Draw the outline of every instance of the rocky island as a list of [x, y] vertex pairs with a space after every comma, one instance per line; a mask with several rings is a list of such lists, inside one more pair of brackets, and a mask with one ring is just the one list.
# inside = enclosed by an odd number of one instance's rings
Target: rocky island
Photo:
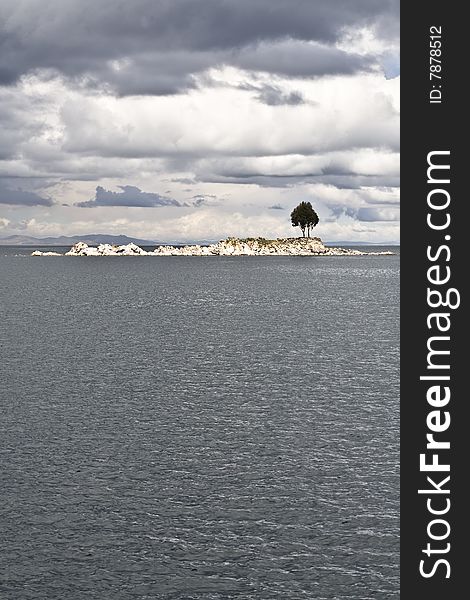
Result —
[[[325, 246], [320, 237], [304, 237], [300, 238], [282, 238], [270, 240], [263, 238], [228, 238], [211, 245], [187, 245], [181, 246], [161, 245], [150, 251], [145, 250], [133, 243], [122, 245], [101, 244], [96, 247], [89, 246], [84, 242], [76, 242], [69, 251], [63, 255], [68, 256], [350, 256], [373, 255], [394, 255], [392, 251], [362, 251], [350, 248], [338, 248]], [[56, 252], [44, 252], [37, 250], [32, 253], [33, 256], [62, 256]]]

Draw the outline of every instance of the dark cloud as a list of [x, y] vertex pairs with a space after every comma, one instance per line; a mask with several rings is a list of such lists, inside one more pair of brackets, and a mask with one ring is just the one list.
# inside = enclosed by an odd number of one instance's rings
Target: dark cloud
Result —
[[329, 209], [333, 218], [332, 221], [336, 220], [342, 216], [347, 216], [355, 220], [362, 222], [395, 222], [399, 221], [399, 211], [397, 206], [391, 206], [386, 208], [380, 207], [347, 206], [339, 201], [329, 201], [324, 199], [323, 202]]
[[354, 175], [354, 172], [350, 168], [345, 165], [340, 164], [333, 161], [331, 161], [329, 165], [327, 165], [321, 169], [321, 174], [327, 176], [345, 176]]
[[383, 208], [366, 207], [362, 207], [358, 209], [356, 217], [359, 221], [367, 222], [388, 221], [399, 221], [399, 211], [395, 208], [391, 208], [387, 209]]
[[333, 216], [332, 222], [338, 219], [342, 216], [347, 216], [356, 219], [357, 217], [357, 207], [349, 207], [344, 205], [344, 204], [337, 201], [331, 202], [327, 201], [323, 201], [324, 204], [327, 205]]
[[[382, 200], [374, 198], [366, 198], [364, 199], [367, 204], [373, 204], [379, 206], [393, 207], [398, 208], [400, 205], [400, 200], [397, 198]], [[387, 188], [390, 192], [393, 188]], [[380, 189], [378, 185], [376, 189]]]
[[268, 72], [293, 77], [318, 77], [326, 75], [348, 75], [365, 69], [371, 66], [371, 59], [317, 43], [307, 43], [296, 40], [283, 40], [276, 43], [263, 43], [256, 47], [248, 47], [243, 49], [235, 59], [235, 64], [247, 70]]
[[[268, 186], [277, 181], [283, 185], [290, 185], [302, 182], [321, 183], [338, 187], [377, 187], [382, 191], [399, 186], [398, 162], [395, 166], [395, 173], [384, 170], [384, 174], [377, 172], [377, 168], [373, 163], [374, 155], [366, 153], [361, 165], [354, 165], [354, 160], [358, 155], [357, 147], [355, 152], [346, 152], [336, 157], [329, 157], [328, 153], [321, 155], [301, 155], [298, 162], [290, 158], [287, 154], [278, 161], [272, 163], [260, 161], [251, 156], [249, 161], [244, 157], [240, 158], [236, 157], [208, 159], [196, 162], [194, 166], [199, 181], [210, 182], [222, 182], [255, 184]], [[369, 174], [367, 163], [371, 158], [375, 174]], [[377, 148], [376, 151], [380, 156], [383, 151]], [[388, 158], [384, 152], [384, 161]]]
[[196, 195], [191, 198], [193, 206], [198, 207], [203, 205], [206, 204], [206, 197], [202, 195]]
[[138, 55], [131, 58], [117, 59], [109, 64], [105, 62], [95, 65], [87, 74], [83, 81], [87, 87], [96, 88], [104, 87], [120, 95], [170, 95], [179, 93], [196, 87], [197, 83], [193, 75], [210, 67], [214, 61], [213, 56], [207, 53], [198, 53], [162, 51], [158, 52], [150, 51], [145, 55]]
[[53, 206], [53, 201], [49, 198], [45, 198], [34, 192], [11, 188], [0, 181], [0, 204], [16, 205], [21, 206]]
[[216, 195], [210, 194], [196, 194], [191, 197], [188, 204], [185, 204], [185, 206], [191, 206], [196, 207], [207, 206], [211, 205], [212, 206], [219, 203]]
[[295, 105], [305, 104], [305, 101], [301, 93], [297, 91], [287, 92], [277, 86], [271, 85], [257, 85], [246, 83], [236, 86], [241, 90], [258, 92], [257, 99], [262, 103], [270, 106]]
[[361, 175], [351, 175], [342, 177], [336, 176], [316, 178], [316, 182], [334, 186], [340, 189], [359, 189], [365, 187], [380, 187], [384, 186], [392, 188], [399, 188], [400, 184], [400, 179], [398, 175], [375, 175], [371, 176]]
[[175, 178], [170, 180], [173, 182], [189, 185], [194, 185], [198, 182], [195, 179], [191, 178]]
[[99, 185], [96, 189], [95, 198], [88, 201], [78, 203], [74, 206], [89, 208], [107, 206], [134, 207], [150, 207], [173, 206], [182, 206], [178, 201], [172, 198], [162, 196], [156, 193], [152, 193], [144, 192], [137, 187], [128, 185], [126, 186], [117, 186], [123, 191], [119, 192], [108, 191]]
[[[332, 45], [347, 27], [366, 25], [379, 27], [384, 36], [397, 35], [398, 23], [398, 0], [353, 0], [292, 0], [281, 2], [266, 0], [138, 0], [124, 3], [113, 0], [22, 0], [3, 0], [0, 4], [0, 84], [10, 85], [23, 75], [40, 69], [60, 73], [88, 85], [114, 88], [121, 94], [171, 94], [195, 85], [191, 75], [220, 64], [234, 64], [250, 70], [259, 70], [296, 76], [317, 76], [328, 73], [351, 73], [368, 66], [366, 59], [334, 49]], [[317, 44], [304, 44], [313, 41]]]
[[247, 174], [242, 172], [238, 173], [232, 171], [230, 174], [216, 173], [199, 173], [199, 182], [253, 185], [266, 188], [285, 188], [308, 183], [330, 185], [342, 189], [359, 189], [363, 187], [380, 187], [384, 186], [392, 188], [398, 188], [400, 184], [399, 176], [387, 175], [367, 176], [365, 175], [353, 174], [347, 176], [337, 175], [326, 176], [315, 174], [293, 175], [279, 175]]
[[262, 103], [270, 106], [291, 105], [297, 105], [305, 103], [301, 94], [297, 92], [283, 93], [278, 91], [274, 89], [266, 89], [260, 94], [259, 99]]
[[270, 206], [269, 205], [268, 209], [273, 210], [285, 210], [285, 207], [282, 206], [278, 204]]

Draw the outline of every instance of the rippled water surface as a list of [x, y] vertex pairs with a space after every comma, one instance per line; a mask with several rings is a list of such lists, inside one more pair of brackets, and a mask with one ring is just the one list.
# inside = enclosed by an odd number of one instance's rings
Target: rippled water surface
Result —
[[379, 599], [398, 598], [398, 317], [398, 257], [170, 257], [34, 258], [0, 249], [1, 354], [0, 489], [1, 566], [0, 595], [1, 599], [98, 599]]

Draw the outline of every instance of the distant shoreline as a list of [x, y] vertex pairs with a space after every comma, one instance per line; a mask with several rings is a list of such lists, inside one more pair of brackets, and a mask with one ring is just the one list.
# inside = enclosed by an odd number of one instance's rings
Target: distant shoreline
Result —
[[[200, 240], [180, 241], [172, 240], [168, 241], [148, 240], [122, 235], [96, 234], [87, 234], [80, 236], [66, 236], [38, 238], [30, 236], [15, 235], [4, 237], [0, 237], [0, 246], [23, 247], [27, 248], [48, 247], [70, 247], [78, 242], [84, 242], [91, 246], [97, 246], [101, 244], [122, 245], [133, 243], [141, 247], [172, 246], [178, 247], [199, 245], [202, 246], [208, 246], [212, 244], [216, 244], [219, 240]], [[400, 246], [399, 241], [372, 242], [368, 241], [340, 240], [336, 241], [329, 241], [323, 242], [325, 246], [332, 247], [349, 247], [380, 246], [384, 247]]]

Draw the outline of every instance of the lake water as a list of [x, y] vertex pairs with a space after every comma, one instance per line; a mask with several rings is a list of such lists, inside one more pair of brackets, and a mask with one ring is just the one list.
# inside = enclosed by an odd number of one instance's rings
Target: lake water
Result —
[[399, 257], [169, 257], [31, 258], [24, 249], [0, 248], [1, 361], [0, 482], [0, 596], [2, 600], [253, 599], [399, 599]]

